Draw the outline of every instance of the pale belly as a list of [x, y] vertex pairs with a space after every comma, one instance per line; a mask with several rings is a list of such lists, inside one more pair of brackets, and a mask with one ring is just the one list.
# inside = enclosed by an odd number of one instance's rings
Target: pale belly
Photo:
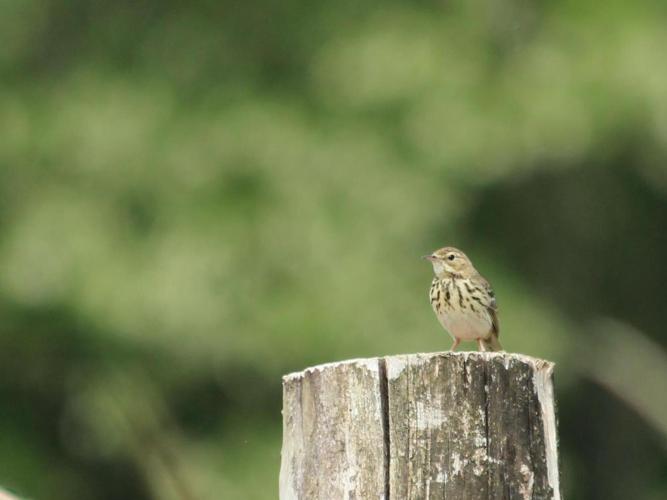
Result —
[[465, 313], [449, 310], [442, 314], [437, 315], [440, 322], [445, 329], [449, 332], [452, 337], [467, 341], [471, 341], [480, 338], [487, 338], [490, 334], [492, 330], [492, 324], [491, 319], [488, 314], [471, 314], [471, 310], [466, 310]]

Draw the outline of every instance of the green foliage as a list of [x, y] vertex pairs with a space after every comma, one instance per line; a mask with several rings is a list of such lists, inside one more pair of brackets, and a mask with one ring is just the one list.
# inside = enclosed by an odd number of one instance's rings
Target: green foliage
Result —
[[[7, 40], [0, 49], [0, 390], [9, 409], [0, 416], [0, 483], [34, 498], [270, 499], [276, 497], [280, 439], [280, 375], [309, 365], [343, 358], [446, 349], [450, 342], [435, 321], [426, 299], [431, 271], [417, 257], [445, 243], [464, 247], [496, 288], [500, 300], [503, 343], [508, 349], [558, 361], [564, 462], [584, 463], [587, 475], [565, 472], [566, 491], [576, 498], [656, 498], [665, 484], [665, 460], [652, 442], [642, 442], [636, 457], [656, 467], [632, 468], [634, 491], [618, 486], [621, 449], [598, 439], [621, 428], [630, 437], [646, 432], [643, 422], [593, 385], [582, 391], [577, 359], [589, 319], [602, 314], [633, 323], [664, 347], [661, 325], [667, 188], [667, 69], [663, 56], [665, 9], [661, 2], [416, 2], [209, 2], [109, 2], [4, 0], [0, 28]], [[598, 407], [617, 416], [579, 440], [572, 437]], [[629, 277], [618, 276], [618, 256], [642, 262]], [[594, 448], [608, 456], [606, 474], [595, 468]], [[617, 291], [645, 286], [656, 300]], [[590, 486], [603, 475], [608, 483], [602, 494]]]

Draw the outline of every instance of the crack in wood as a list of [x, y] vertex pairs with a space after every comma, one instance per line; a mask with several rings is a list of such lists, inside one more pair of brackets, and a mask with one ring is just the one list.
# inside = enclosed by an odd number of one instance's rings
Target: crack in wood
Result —
[[379, 366], [379, 383], [382, 419], [383, 445], [384, 469], [384, 500], [390, 500], [390, 463], [391, 457], [389, 419], [389, 402], [388, 383], [386, 366], [386, 362], [385, 358], [379, 358], [378, 362]]

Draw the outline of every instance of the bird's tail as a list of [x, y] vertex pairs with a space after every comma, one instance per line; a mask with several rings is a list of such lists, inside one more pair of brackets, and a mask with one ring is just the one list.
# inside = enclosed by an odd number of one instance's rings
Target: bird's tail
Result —
[[484, 351], [504, 351], [498, 339], [497, 335], [491, 334], [488, 338], [484, 339], [480, 339], [481, 344]]

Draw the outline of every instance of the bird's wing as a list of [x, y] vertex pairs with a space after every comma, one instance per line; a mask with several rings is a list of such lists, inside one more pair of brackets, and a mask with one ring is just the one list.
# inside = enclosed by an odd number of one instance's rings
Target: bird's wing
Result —
[[493, 309], [489, 308], [488, 310], [491, 317], [492, 323], [492, 327], [496, 337], [499, 337], [499, 330], [500, 330], [498, 317], [497, 310], [498, 309]]
[[497, 337], [500, 331], [498, 316], [498, 307], [495, 294], [489, 282], [485, 278], [479, 275], [474, 279], [483, 291], [485, 303], [488, 312], [491, 317], [493, 330]]

